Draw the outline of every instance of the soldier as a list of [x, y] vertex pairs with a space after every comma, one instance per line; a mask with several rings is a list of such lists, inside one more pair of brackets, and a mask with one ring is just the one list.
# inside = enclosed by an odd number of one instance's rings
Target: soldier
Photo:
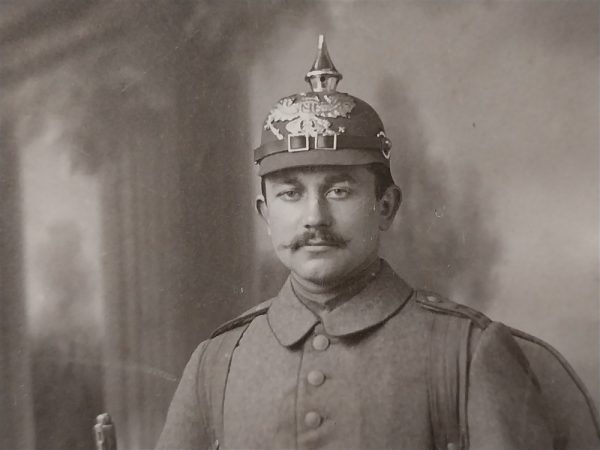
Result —
[[401, 192], [392, 179], [389, 162], [391, 143], [375, 110], [362, 100], [336, 90], [342, 76], [333, 65], [321, 35], [316, 62], [306, 76], [312, 91], [280, 99], [266, 119], [260, 146], [253, 152], [262, 180], [262, 194], [257, 200], [257, 210], [266, 223], [276, 254], [291, 273], [278, 295], [216, 330], [191, 356], [172, 402], [158, 446], [163, 449], [243, 448], [247, 449], [332, 448], [355, 449], [515, 449], [600, 448], [598, 428], [593, 406], [580, 381], [559, 354], [537, 339], [492, 321], [478, 312], [432, 293], [416, 290], [403, 281], [378, 254], [380, 234], [390, 226], [401, 202]]

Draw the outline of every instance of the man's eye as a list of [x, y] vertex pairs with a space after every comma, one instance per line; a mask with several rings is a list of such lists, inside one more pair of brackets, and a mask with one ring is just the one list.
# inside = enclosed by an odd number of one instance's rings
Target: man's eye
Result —
[[345, 188], [332, 188], [334, 189], [330, 189], [327, 193], [327, 198], [338, 199], [343, 199], [349, 196], [351, 194], [350, 193], [349, 189]]
[[297, 200], [300, 198], [300, 193], [297, 191], [293, 190], [290, 190], [281, 192], [276, 196], [283, 199], [284, 200], [292, 201]]

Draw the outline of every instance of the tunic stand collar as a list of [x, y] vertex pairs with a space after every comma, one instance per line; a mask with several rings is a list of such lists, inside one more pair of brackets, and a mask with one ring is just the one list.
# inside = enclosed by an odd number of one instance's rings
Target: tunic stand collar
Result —
[[379, 273], [381, 266], [381, 260], [377, 258], [366, 266], [358, 270], [345, 282], [337, 286], [318, 292], [313, 292], [305, 288], [297, 279], [294, 274], [290, 274], [290, 280], [292, 289], [297, 298], [306, 306], [318, 315], [323, 311], [334, 309], [353, 297], [367, 286]]
[[339, 337], [357, 333], [376, 326], [380, 324], [400, 310], [412, 294], [413, 289], [393, 271], [386, 261], [381, 260], [381, 268], [375, 279], [356, 295], [332, 311], [324, 311], [319, 318], [297, 298], [293, 291], [289, 277], [270, 306], [267, 317], [270, 327], [281, 345], [288, 347], [297, 343], [321, 320], [326, 333], [330, 335]]

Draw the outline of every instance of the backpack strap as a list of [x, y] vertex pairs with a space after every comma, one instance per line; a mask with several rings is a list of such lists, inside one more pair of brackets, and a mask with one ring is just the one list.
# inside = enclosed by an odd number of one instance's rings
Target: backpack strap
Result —
[[430, 415], [434, 441], [436, 450], [467, 450], [469, 446], [468, 436], [467, 403], [469, 352], [469, 343], [473, 325], [483, 329], [492, 321], [483, 314], [466, 306], [455, 303], [434, 293], [425, 291], [417, 291], [416, 300], [421, 307], [435, 313], [432, 320], [428, 356], [427, 384]]
[[210, 342], [204, 353], [200, 364], [200, 368], [198, 392], [199, 404], [207, 406], [203, 412], [205, 424], [212, 443], [211, 450], [217, 450], [223, 440], [223, 419], [225, 390], [231, 364], [233, 352], [250, 323], [250, 321], [244, 324], [218, 336]]
[[428, 367], [428, 395], [435, 447], [438, 450], [468, 450], [468, 440], [467, 417], [466, 412], [468, 359], [469, 339], [472, 325], [470, 321], [436, 315], [433, 319], [430, 340]]
[[234, 351], [251, 322], [255, 318], [266, 313], [272, 301], [268, 300], [251, 309], [240, 316], [222, 325], [213, 332], [201, 359], [198, 378], [201, 385], [198, 388], [199, 404], [208, 406], [203, 412], [204, 420], [211, 438], [212, 445], [210, 450], [218, 450], [224, 435], [224, 406], [226, 386]]

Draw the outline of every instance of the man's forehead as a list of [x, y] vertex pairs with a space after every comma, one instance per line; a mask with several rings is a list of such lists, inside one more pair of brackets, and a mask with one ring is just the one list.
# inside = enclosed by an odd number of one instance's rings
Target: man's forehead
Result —
[[309, 166], [289, 168], [277, 171], [266, 175], [265, 179], [270, 182], [276, 183], [299, 182], [306, 180], [310, 180], [327, 182], [338, 181], [346, 181], [355, 182], [362, 178], [368, 173], [368, 169], [362, 166], [343, 166]]

